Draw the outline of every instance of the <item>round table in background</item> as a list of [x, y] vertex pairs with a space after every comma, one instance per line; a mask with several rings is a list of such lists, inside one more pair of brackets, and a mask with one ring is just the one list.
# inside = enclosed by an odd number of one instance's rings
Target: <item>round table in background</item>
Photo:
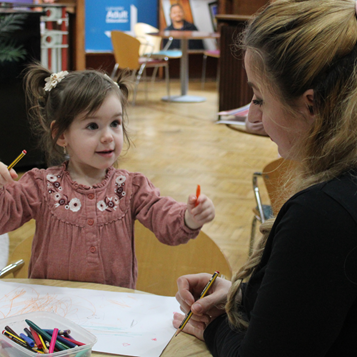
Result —
[[189, 73], [188, 72], [189, 68], [188, 63], [188, 40], [215, 38], [219, 38], [220, 37], [219, 33], [206, 32], [200, 31], [158, 31], [160, 32], [148, 33], [148, 35], [161, 37], [164, 38], [170, 38], [177, 39], [181, 40], [181, 46], [182, 56], [180, 62], [180, 73], [181, 91], [181, 95], [177, 96], [164, 97], [161, 99], [165, 101], [176, 102], [202, 102], [206, 100], [206, 98], [198, 96], [192, 96], [187, 94], [188, 90]]

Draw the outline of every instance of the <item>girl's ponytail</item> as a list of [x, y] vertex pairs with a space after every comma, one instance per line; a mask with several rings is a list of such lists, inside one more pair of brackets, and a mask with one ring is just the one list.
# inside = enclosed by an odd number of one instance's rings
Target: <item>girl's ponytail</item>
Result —
[[46, 117], [46, 112], [45, 108], [48, 96], [48, 94], [44, 89], [45, 79], [51, 75], [50, 71], [43, 67], [39, 63], [35, 63], [28, 66], [24, 79], [24, 83], [26, 99], [28, 110], [28, 116], [30, 123], [30, 127], [40, 140], [39, 146], [47, 151], [46, 145], [48, 136], [51, 136], [50, 124]]

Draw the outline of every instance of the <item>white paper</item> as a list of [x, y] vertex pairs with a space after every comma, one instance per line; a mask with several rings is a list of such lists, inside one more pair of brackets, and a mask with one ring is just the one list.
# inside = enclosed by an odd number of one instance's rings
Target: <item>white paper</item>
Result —
[[175, 298], [155, 295], [80, 289], [16, 283], [0, 281], [0, 319], [16, 315], [37, 311], [46, 311], [53, 312], [70, 320], [91, 332], [98, 338], [98, 342], [94, 345], [93, 350], [99, 352], [135, 356], [158, 357], [161, 353], [175, 332], [172, 322], [173, 313], [180, 311], [179, 305]]

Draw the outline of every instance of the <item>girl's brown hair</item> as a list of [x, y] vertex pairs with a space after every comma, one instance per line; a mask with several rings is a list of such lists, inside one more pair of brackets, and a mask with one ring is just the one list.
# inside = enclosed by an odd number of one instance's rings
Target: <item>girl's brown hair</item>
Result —
[[[244, 32], [241, 43], [237, 43], [237, 47], [249, 52], [255, 67], [273, 90], [287, 112], [291, 113], [291, 120], [301, 120], [301, 115], [294, 108], [295, 101], [309, 89], [313, 89], [314, 95], [313, 107], [314, 121], [308, 134], [298, 144], [300, 161], [298, 168], [295, 190], [297, 191], [317, 183], [327, 181], [357, 166], [357, 73], [356, 69], [357, 49], [357, 20], [354, 0], [277, 0], [266, 7], [253, 19]], [[271, 220], [263, 227], [264, 233], [262, 240], [248, 261], [235, 275], [226, 308], [230, 322], [235, 327], [248, 327], [239, 314], [236, 300], [242, 279], [247, 279], [252, 273], [259, 262], [272, 224]]]
[[118, 80], [119, 87], [115, 82], [102, 72], [91, 70], [77, 71], [68, 73], [56, 86], [49, 91], [44, 91], [45, 83], [45, 79], [53, 74], [39, 64], [33, 64], [28, 66], [24, 79], [25, 83], [25, 90], [29, 109], [28, 113], [32, 128], [39, 138], [41, 147], [45, 152], [48, 165], [58, 164], [62, 163], [65, 158], [62, 147], [56, 144], [58, 139], [69, 127], [75, 118], [81, 113], [86, 112], [89, 114], [95, 112], [102, 104], [109, 93], [115, 93], [120, 100], [123, 112], [123, 131], [125, 140], [130, 144], [126, 126], [126, 109], [128, 101], [128, 83], [125, 77]]

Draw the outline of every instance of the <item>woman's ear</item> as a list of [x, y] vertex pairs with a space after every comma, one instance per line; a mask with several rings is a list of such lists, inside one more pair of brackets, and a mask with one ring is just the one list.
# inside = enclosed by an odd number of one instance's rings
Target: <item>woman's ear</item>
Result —
[[303, 98], [304, 106], [306, 106], [307, 110], [307, 117], [310, 122], [311, 120], [311, 124], [314, 120], [315, 115], [314, 104], [314, 93], [313, 89], [309, 89], [303, 94]]
[[[64, 134], [65, 133], [62, 133], [59, 138], [57, 138], [56, 144], [62, 147], [66, 147], [67, 144], [66, 141]], [[50, 125], [51, 135], [54, 140], [57, 134], [57, 130], [55, 126], [55, 121], [52, 121]]]

